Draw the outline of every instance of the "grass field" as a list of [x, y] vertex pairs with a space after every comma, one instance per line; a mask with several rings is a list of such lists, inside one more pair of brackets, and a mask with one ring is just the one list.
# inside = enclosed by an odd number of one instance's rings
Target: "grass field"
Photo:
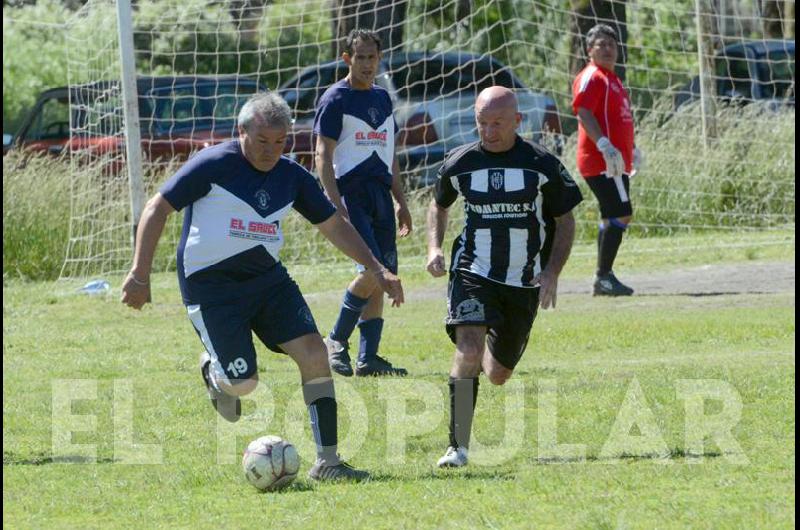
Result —
[[[120, 305], [116, 291], [107, 297], [78, 296], [72, 283], [3, 283], [4, 528], [254, 528], [472, 528], [683, 528], [793, 528], [795, 491], [795, 297], [793, 289], [662, 296], [641, 295], [618, 302], [577, 293], [560, 295], [557, 310], [539, 313], [528, 349], [510, 384], [495, 388], [482, 379], [474, 428], [473, 462], [467, 470], [440, 472], [433, 467], [447, 444], [446, 379], [453, 348], [442, 329], [445, 283], [425, 277], [420, 263], [406, 263], [403, 269], [408, 304], [389, 313], [382, 352], [412, 373], [406, 380], [336, 379], [340, 408], [341, 451], [354, 465], [371, 470], [375, 478], [367, 484], [312, 485], [302, 475], [287, 491], [261, 495], [244, 481], [238, 461], [246, 442], [262, 434], [280, 434], [295, 443], [304, 457], [301, 474], [309, 469], [310, 434], [293, 363], [258, 346], [262, 386], [255, 402], [245, 402], [247, 417], [230, 432], [208, 405], [196, 365], [200, 344], [185, 315], [173, 273], [154, 277], [154, 303], [139, 314]], [[617, 268], [620, 272], [664, 274], [714, 264], [794, 263], [794, 232], [643, 239], [625, 242]], [[322, 332], [332, 324], [350, 269], [294, 268]], [[563, 280], [588, 283], [593, 263], [593, 246], [577, 246]], [[691, 441], [696, 426], [716, 422], [721, 426], [699, 447]], [[121, 279], [109, 278], [117, 291]]]

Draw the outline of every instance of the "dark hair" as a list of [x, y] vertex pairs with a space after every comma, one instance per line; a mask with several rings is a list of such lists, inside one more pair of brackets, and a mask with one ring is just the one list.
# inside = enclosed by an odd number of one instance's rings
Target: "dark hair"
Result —
[[359, 28], [351, 30], [346, 40], [345, 47], [345, 52], [352, 56], [354, 49], [355, 42], [360, 40], [366, 42], [373, 41], [375, 44], [379, 53], [381, 50], [381, 40], [376, 32]]
[[610, 37], [617, 43], [619, 43], [615, 30], [610, 26], [606, 24], [597, 24], [589, 30], [586, 36], [586, 44], [587, 48], [591, 48], [596, 40], [602, 37]]

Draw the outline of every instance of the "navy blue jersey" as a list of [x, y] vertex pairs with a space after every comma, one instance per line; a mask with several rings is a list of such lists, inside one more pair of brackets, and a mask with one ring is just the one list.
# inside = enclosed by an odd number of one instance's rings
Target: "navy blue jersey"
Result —
[[203, 149], [177, 171], [160, 189], [161, 194], [177, 211], [186, 208], [182, 234], [177, 253], [178, 276], [184, 303], [193, 304], [221, 302], [252, 295], [289, 278], [287, 271], [279, 262], [279, 253], [284, 241], [281, 221], [292, 207], [313, 224], [327, 220], [335, 211], [311, 174], [298, 164], [283, 156], [269, 172], [259, 171], [248, 162], [242, 153], [238, 139]]
[[356, 185], [359, 181], [377, 179], [390, 186], [392, 181], [392, 167], [395, 144], [396, 124], [393, 116], [392, 102], [387, 90], [375, 85], [369, 90], [354, 90], [346, 80], [342, 80], [329, 87], [318, 101], [314, 125], [314, 133], [338, 141], [333, 156], [333, 168], [340, 188]]
[[507, 152], [493, 153], [486, 151], [476, 142], [458, 148], [449, 154], [439, 171], [435, 199], [438, 205], [446, 208], [452, 205], [460, 193], [464, 197], [465, 225], [463, 232], [454, 243], [451, 266], [453, 270], [467, 271], [507, 285], [526, 287], [535, 287], [534, 279], [547, 264], [555, 228], [555, 218], [565, 214], [581, 202], [582, 196], [576, 184], [558, 159], [542, 147], [517, 137], [514, 147]]

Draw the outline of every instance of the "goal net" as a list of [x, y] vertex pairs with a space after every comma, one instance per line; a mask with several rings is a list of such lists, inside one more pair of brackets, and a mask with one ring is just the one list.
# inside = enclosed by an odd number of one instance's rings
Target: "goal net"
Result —
[[[142, 0], [133, 7], [133, 30], [146, 194], [151, 195], [184, 158], [204, 146], [233, 136], [236, 113], [248, 96], [258, 89], [278, 90], [292, 106], [296, 119], [290, 155], [312, 169], [310, 126], [317, 97], [347, 71], [332, 61], [342, 52], [342, 35], [355, 26], [379, 29], [384, 42], [384, 62], [377, 82], [392, 91], [400, 127], [399, 156], [411, 192], [416, 233], [400, 245], [405, 257], [425, 254], [425, 211], [437, 170], [446, 150], [475, 139], [473, 108], [476, 92], [492, 84], [505, 84], [518, 93], [524, 118], [520, 133], [557, 151], [575, 175], [576, 122], [571, 109], [571, 82], [586, 60], [583, 35], [596, 22], [610, 23], [622, 37], [619, 72], [631, 95], [639, 145], [647, 155], [647, 165], [631, 186], [636, 218], [631, 234], [642, 236], [704, 231], [744, 234], [767, 231], [784, 234], [794, 227], [794, 2], [779, 2], [777, 14], [756, 7], [770, 2], [687, 0], [669, 2], [646, 0], [595, 2], [516, 0], [452, 0], [434, 3], [421, 0], [164, 0]], [[69, 246], [62, 277], [126, 270], [132, 256], [131, 219], [124, 152], [125, 125], [122, 109], [116, 7], [111, 0], [89, 0], [66, 26], [73, 145], [71, 209]], [[284, 261], [307, 264], [345, 259], [331, 250], [312, 229], [295, 215], [288, 220]], [[160, 247], [156, 269], [173, 266], [175, 242], [180, 234], [180, 216], [173, 216]], [[580, 237], [590, 239], [596, 231], [597, 209], [590, 191], [581, 183], [587, 203], [577, 211]], [[701, 85], [712, 91], [701, 101]], [[453, 229], [461, 220], [454, 210]], [[707, 73], [705, 86], [697, 77]]]

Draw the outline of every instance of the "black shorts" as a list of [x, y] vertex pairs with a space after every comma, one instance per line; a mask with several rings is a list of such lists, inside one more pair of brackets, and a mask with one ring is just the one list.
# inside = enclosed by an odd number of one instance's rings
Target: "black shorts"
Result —
[[633, 212], [630, 197], [630, 180], [628, 175], [624, 174], [619, 180], [600, 175], [592, 177], [585, 178], [587, 184], [598, 200], [602, 219], [607, 219], [631, 216]]
[[487, 342], [490, 351], [495, 359], [506, 368], [513, 370], [520, 359], [527, 345], [532, 325], [537, 313], [539, 288], [525, 288], [505, 285], [468, 272], [458, 271], [451, 273], [448, 288], [448, 315], [446, 321], [446, 330], [451, 340], [456, 343], [455, 328], [460, 325], [482, 325], [488, 327]]
[[254, 293], [248, 298], [221, 304], [203, 304], [187, 306], [190, 319], [212, 360], [212, 368], [217, 375], [228, 379], [232, 384], [251, 378], [257, 372], [256, 355], [252, 334], [255, 333], [265, 346], [278, 353], [284, 353], [278, 345], [311, 333], [318, 333], [312, 314], [295, 282], [289, 279], [265, 292]]

